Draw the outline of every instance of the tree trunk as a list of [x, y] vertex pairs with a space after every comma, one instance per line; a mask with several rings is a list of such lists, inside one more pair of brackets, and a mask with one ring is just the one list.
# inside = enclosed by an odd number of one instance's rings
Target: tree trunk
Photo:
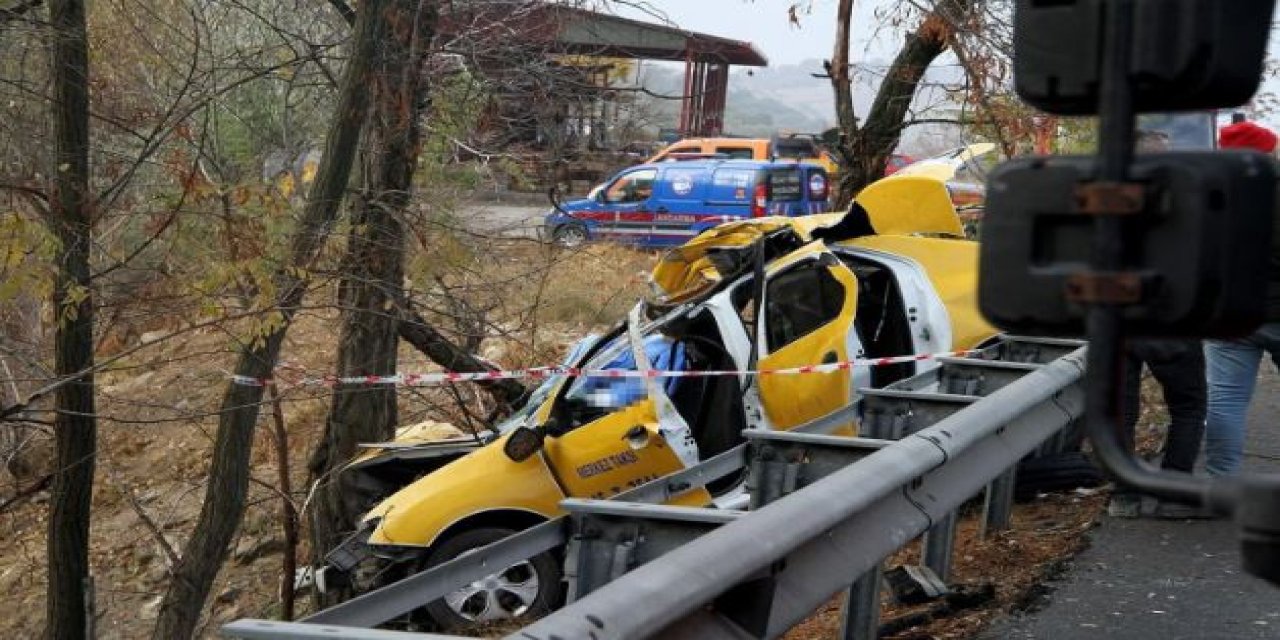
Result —
[[[479, 373], [495, 370], [492, 366], [452, 342], [432, 326], [416, 311], [406, 305], [402, 311], [399, 327], [399, 336], [437, 364], [450, 371]], [[477, 385], [489, 392], [493, 399], [510, 410], [526, 396], [527, 389], [514, 379], [477, 381]]]
[[[275, 273], [276, 309], [283, 319], [261, 339], [243, 347], [235, 369], [237, 375], [258, 379], [269, 378], [277, 362], [282, 341], [305, 291], [305, 274], [318, 253], [333, 224], [354, 163], [361, 128], [367, 113], [371, 70], [377, 48], [386, 35], [387, 23], [382, 0], [367, 0], [360, 3], [350, 59], [344, 75], [336, 110], [327, 138], [326, 147], [299, 224], [291, 238], [289, 255], [282, 261], [283, 267]], [[192, 637], [213, 581], [228, 553], [228, 547], [243, 516], [249, 478], [250, 453], [264, 387], [229, 383], [222, 404], [206, 492], [199, 520], [184, 550], [162, 602], [153, 637], [161, 640]]]
[[[972, 0], [940, 0], [907, 38], [885, 75], [866, 119], [859, 126], [855, 121], [852, 128], [842, 118], [841, 125], [841, 143], [837, 150], [842, 162], [839, 182], [834, 205], [843, 209], [860, 189], [882, 176], [888, 159], [899, 143], [911, 104], [928, 67], [947, 47], [956, 21], [969, 13]], [[839, 13], [838, 18], [837, 37], [845, 40], [843, 50], [846, 57], [850, 14]], [[832, 81], [837, 97], [837, 114], [841, 108], [841, 89], [836, 79], [839, 60], [832, 60]], [[851, 92], [846, 91], [850, 114], [852, 118]], [[838, 41], [835, 52], [840, 53], [842, 46]], [[840, 10], [844, 9], [846, 0], [841, 0]]]
[[[337, 371], [339, 376], [394, 375], [397, 366], [398, 312], [403, 303], [404, 221], [413, 190], [412, 178], [418, 161], [421, 135], [420, 121], [426, 101], [423, 69], [436, 22], [434, 2], [427, 0], [388, 0], [384, 11], [391, 26], [379, 49], [372, 83], [368, 88], [373, 100], [364, 146], [366, 186], [354, 207], [339, 296], [342, 313]], [[331, 473], [354, 455], [357, 443], [390, 440], [398, 421], [396, 388], [392, 385], [339, 385], [335, 390], [325, 434], [309, 462], [312, 477], [321, 481], [317, 491], [312, 530], [313, 550], [319, 558], [349, 534], [374, 496], [363, 495], [344, 475]], [[320, 597], [333, 603], [347, 594], [331, 592]]]
[[82, 373], [94, 366], [93, 337], [94, 311], [90, 294], [90, 258], [92, 219], [89, 185], [88, 61], [84, 3], [80, 0], [52, 0], [50, 4], [52, 73], [55, 96], [53, 129], [56, 147], [50, 222], [60, 242], [54, 300], [57, 323], [55, 338], [55, 373], [61, 377], [79, 375], [78, 379], [57, 389], [55, 399], [55, 463], [48, 530], [47, 638], [82, 640], [90, 627], [85, 587], [89, 574], [88, 551], [94, 467], [96, 453], [95, 380], [92, 373]]
[[278, 489], [282, 497], [281, 521], [284, 538], [284, 547], [280, 580], [279, 593], [281, 604], [281, 620], [290, 621], [294, 619], [296, 598], [295, 589], [299, 521], [298, 512], [292, 499], [292, 486], [290, 481], [289, 448], [288, 434], [278, 391], [274, 386], [270, 390], [270, 398], [274, 431], [274, 442], [277, 458]]
[[[840, 0], [837, 10], [837, 24], [836, 39], [832, 59], [827, 70], [833, 89], [838, 128], [840, 132], [840, 143], [834, 147], [842, 167], [852, 166], [857, 161], [848, 151], [847, 137], [857, 132], [858, 124], [855, 110], [849, 59], [849, 43], [854, 0]], [[845, 200], [837, 200], [842, 208]]]

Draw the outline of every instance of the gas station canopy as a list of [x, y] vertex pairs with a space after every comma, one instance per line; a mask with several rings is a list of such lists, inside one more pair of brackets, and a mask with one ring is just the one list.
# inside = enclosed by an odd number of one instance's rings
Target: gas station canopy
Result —
[[455, 14], [441, 25], [443, 32], [458, 34], [478, 25], [499, 26], [513, 38], [537, 47], [546, 53], [681, 62], [686, 65], [679, 128], [682, 136], [714, 136], [722, 133], [730, 65], [767, 67], [767, 59], [752, 43], [546, 2], [500, 1], [477, 3], [466, 10], [464, 15]]
[[556, 43], [567, 53], [612, 57], [763, 67], [767, 65], [767, 58], [750, 43], [601, 13], [559, 6], [547, 6], [545, 10], [559, 27]]

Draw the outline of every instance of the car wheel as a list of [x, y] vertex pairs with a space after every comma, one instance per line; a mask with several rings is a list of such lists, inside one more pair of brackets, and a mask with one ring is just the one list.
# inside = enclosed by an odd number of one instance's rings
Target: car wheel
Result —
[[[538, 617], [544, 615], [560, 604], [563, 594], [561, 563], [549, 552], [515, 564], [463, 587], [425, 606], [432, 619], [446, 631], [474, 625], [490, 623], [521, 617]], [[515, 534], [514, 530], [502, 528], [480, 528], [462, 532], [444, 541], [428, 557], [427, 564], [429, 568], [470, 553], [483, 546]]]
[[1026, 459], [1019, 464], [1015, 484], [1015, 499], [1020, 502], [1030, 501], [1040, 494], [1067, 491], [1083, 487], [1096, 487], [1105, 483], [1106, 479], [1096, 464], [1080, 451], [1073, 451]]
[[571, 224], [563, 224], [555, 228], [552, 235], [553, 241], [559, 245], [568, 248], [578, 247], [586, 242], [588, 238], [587, 230], [583, 225], [570, 223]]

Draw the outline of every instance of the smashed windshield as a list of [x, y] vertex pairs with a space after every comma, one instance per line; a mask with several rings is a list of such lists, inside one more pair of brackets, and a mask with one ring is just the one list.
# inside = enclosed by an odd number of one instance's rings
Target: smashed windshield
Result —
[[[644, 378], [620, 378], [601, 376], [590, 376], [577, 379], [566, 395], [567, 400], [595, 408], [618, 409], [642, 400], [647, 396]], [[658, 333], [644, 338], [644, 350], [655, 370], [682, 370], [685, 362], [684, 346], [668, 337]], [[616, 338], [584, 366], [589, 369], [613, 369], [638, 370], [627, 336], [623, 335]], [[671, 394], [679, 378], [666, 378], [663, 384], [664, 391]]]
[[[566, 376], [558, 375], [546, 378], [531, 394], [528, 399], [520, 408], [497, 425], [495, 429], [500, 434], [504, 434], [520, 426], [531, 426], [526, 423], [533, 415], [538, 410]], [[600, 336], [591, 334], [574, 344], [562, 362], [562, 366], [573, 366], [600, 340]]]

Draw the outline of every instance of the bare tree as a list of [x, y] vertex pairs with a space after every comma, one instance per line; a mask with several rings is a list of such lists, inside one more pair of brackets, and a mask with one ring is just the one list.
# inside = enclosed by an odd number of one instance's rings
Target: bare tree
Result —
[[[378, 49], [391, 27], [385, 1], [373, 0], [360, 3], [353, 40], [352, 55], [344, 74], [337, 107], [315, 182], [310, 189], [304, 213], [290, 241], [288, 255], [274, 276], [275, 306], [280, 320], [241, 350], [235, 374], [252, 379], [267, 379], [276, 365], [285, 334], [304, 296], [308, 272], [336, 217], [354, 162], [360, 133], [367, 115], [370, 86]], [[264, 387], [231, 383], [224, 396], [209, 474], [209, 483], [197, 526], [184, 549], [162, 603], [153, 636], [158, 639], [191, 637], [198, 621], [213, 580], [226, 557], [231, 540], [243, 516], [248, 485], [251, 448]]]
[[[339, 377], [395, 374], [397, 362], [399, 310], [404, 304], [405, 217], [413, 194], [413, 179], [421, 146], [421, 122], [428, 88], [423, 74], [438, 15], [432, 0], [388, 0], [384, 11], [393, 18], [375, 58], [369, 89], [372, 105], [363, 147], [365, 173], [362, 188], [353, 204], [351, 224], [338, 295], [342, 313], [337, 370]], [[340, 384], [335, 389], [324, 436], [310, 462], [312, 477], [320, 481], [313, 519], [313, 548], [321, 556], [349, 533], [369, 503], [366, 497], [343, 475], [330, 473], [355, 455], [357, 443], [390, 439], [398, 420], [396, 388], [389, 385]]]
[[834, 205], [843, 208], [861, 188], [883, 175], [887, 160], [899, 143], [903, 129], [909, 124], [910, 108], [928, 68], [952, 43], [958, 32], [973, 20], [975, 0], [938, 0], [916, 18], [916, 26], [909, 32], [884, 76], [869, 112], [860, 122], [854, 110], [849, 52], [849, 40], [855, 0], [840, 0], [837, 10], [837, 35], [828, 73], [834, 92], [840, 139], [835, 148], [841, 168]]
[[94, 310], [92, 302], [89, 261], [92, 238], [92, 201], [89, 188], [89, 115], [88, 64], [85, 7], [82, 0], [50, 0], [51, 66], [54, 90], [53, 119], [55, 151], [48, 219], [59, 242], [54, 300], [58, 320], [55, 337], [55, 375], [75, 378], [55, 391], [55, 464], [48, 531], [47, 637], [79, 640], [86, 637], [92, 621], [86, 603], [86, 583], [89, 576], [88, 549], [97, 431], [94, 402]]

